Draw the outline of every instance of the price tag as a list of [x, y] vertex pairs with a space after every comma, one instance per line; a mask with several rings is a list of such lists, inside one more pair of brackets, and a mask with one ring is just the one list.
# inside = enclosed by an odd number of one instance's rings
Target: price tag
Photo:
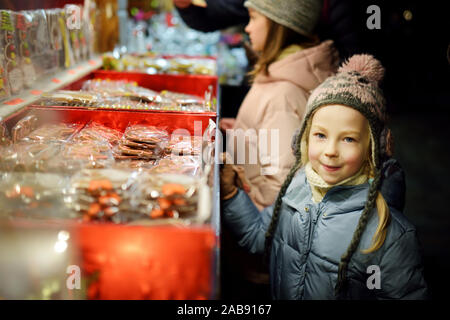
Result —
[[17, 99], [13, 99], [5, 102], [5, 104], [10, 105], [17, 105], [24, 102], [24, 100], [20, 98], [15, 98]]
[[33, 95], [41, 95], [43, 92], [44, 91], [38, 90], [32, 90], [29, 92]]

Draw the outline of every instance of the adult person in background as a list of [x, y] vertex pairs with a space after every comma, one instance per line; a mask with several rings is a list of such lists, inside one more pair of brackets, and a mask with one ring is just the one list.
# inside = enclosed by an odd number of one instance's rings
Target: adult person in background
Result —
[[174, 4], [183, 20], [188, 26], [199, 31], [210, 32], [220, 30], [237, 25], [246, 25], [249, 19], [248, 10], [243, 6], [244, 0], [206, 0], [207, 7], [203, 7], [192, 4], [192, 0], [173, 0]]

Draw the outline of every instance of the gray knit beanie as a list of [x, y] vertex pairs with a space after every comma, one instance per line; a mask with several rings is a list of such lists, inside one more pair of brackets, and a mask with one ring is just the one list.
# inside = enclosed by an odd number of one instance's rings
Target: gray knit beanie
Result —
[[245, 7], [254, 9], [279, 24], [289, 28], [305, 36], [312, 36], [315, 28], [320, 16], [323, 0], [247, 0], [244, 4]]

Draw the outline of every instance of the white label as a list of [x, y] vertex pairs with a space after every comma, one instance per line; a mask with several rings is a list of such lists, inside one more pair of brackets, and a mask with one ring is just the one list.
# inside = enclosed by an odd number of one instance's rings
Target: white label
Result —
[[24, 80], [25, 86], [30, 87], [28, 88], [32, 87], [33, 83], [35, 82], [36, 78], [35, 68], [34, 68], [33, 64], [25, 64], [23, 67]]
[[18, 68], [14, 68], [8, 73], [10, 86], [11, 88], [12, 93], [15, 94], [19, 92], [23, 87], [23, 76], [22, 71]]

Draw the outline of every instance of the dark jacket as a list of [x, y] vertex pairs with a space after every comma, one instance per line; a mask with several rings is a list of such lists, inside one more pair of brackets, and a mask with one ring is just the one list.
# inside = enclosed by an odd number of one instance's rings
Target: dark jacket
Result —
[[[321, 40], [333, 39], [333, 40], [342, 60], [356, 53], [361, 53], [363, 51], [361, 40], [362, 37], [360, 29], [366, 25], [361, 26], [360, 19], [362, 13], [358, 11], [360, 7], [356, 0], [324, 0], [321, 16], [316, 31]], [[236, 25], [247, 24], [249, 19], [248, 10], [244, 6], [245, 0], [207, 0], [208, 7], [204, 8], [192, 5], [184, 9], [177, 9], [186, 24], [190, 27], [199, 31], [208, 32], [224, 29]]]
[[[275, 299], [334, 299], [334, 290], [340, 258], [347, 249], [366, 201], [370, 183], [354, 186], [337, 186], [330, 189], [320, 203], [313, 203], [312, 194], [303, 169], [293, 179], [283, 199], [278, 226], [274, 235], [270, 261], [270, 276], [272, 295]], [[415, 227], [396, 208], [390, 207], [391, 222], [388, 227], [387, 236], [381, 248], [373, 253], [363, 254], [361, 250], [369, 248], [378, 222], [376, 208], [372, 213], [357, 250], [350, 260], [347, 271], [348, 285], [344, 296], [349, 299], [423, 299], [428, 297], [426, 284], [423, 275], [423, 269]], [[267, 207], [260, 213], [245, 193], [241, 189], [236, 196], [224, 202], [224, 219], [236, 233], [240, 244], [252, 252], [262, 252], [264, 248], [265, 234], [271, 220], [273, 206]], [[368, 289], [367, 282], [372, 273], [370, 266], [378, 266], [380, 273], [380, 289]]]
[[184, 22], [190, 27], [197, 30], [205, 32], [210, 32], [227, 28], [234, 25], [247, 24], [249, 19], [248, 11], [243, 4], [245, 0], [207, 0], [207, 7], [205, 8], [192, 5], [184, 9], [177, 8], [178, 11]]

